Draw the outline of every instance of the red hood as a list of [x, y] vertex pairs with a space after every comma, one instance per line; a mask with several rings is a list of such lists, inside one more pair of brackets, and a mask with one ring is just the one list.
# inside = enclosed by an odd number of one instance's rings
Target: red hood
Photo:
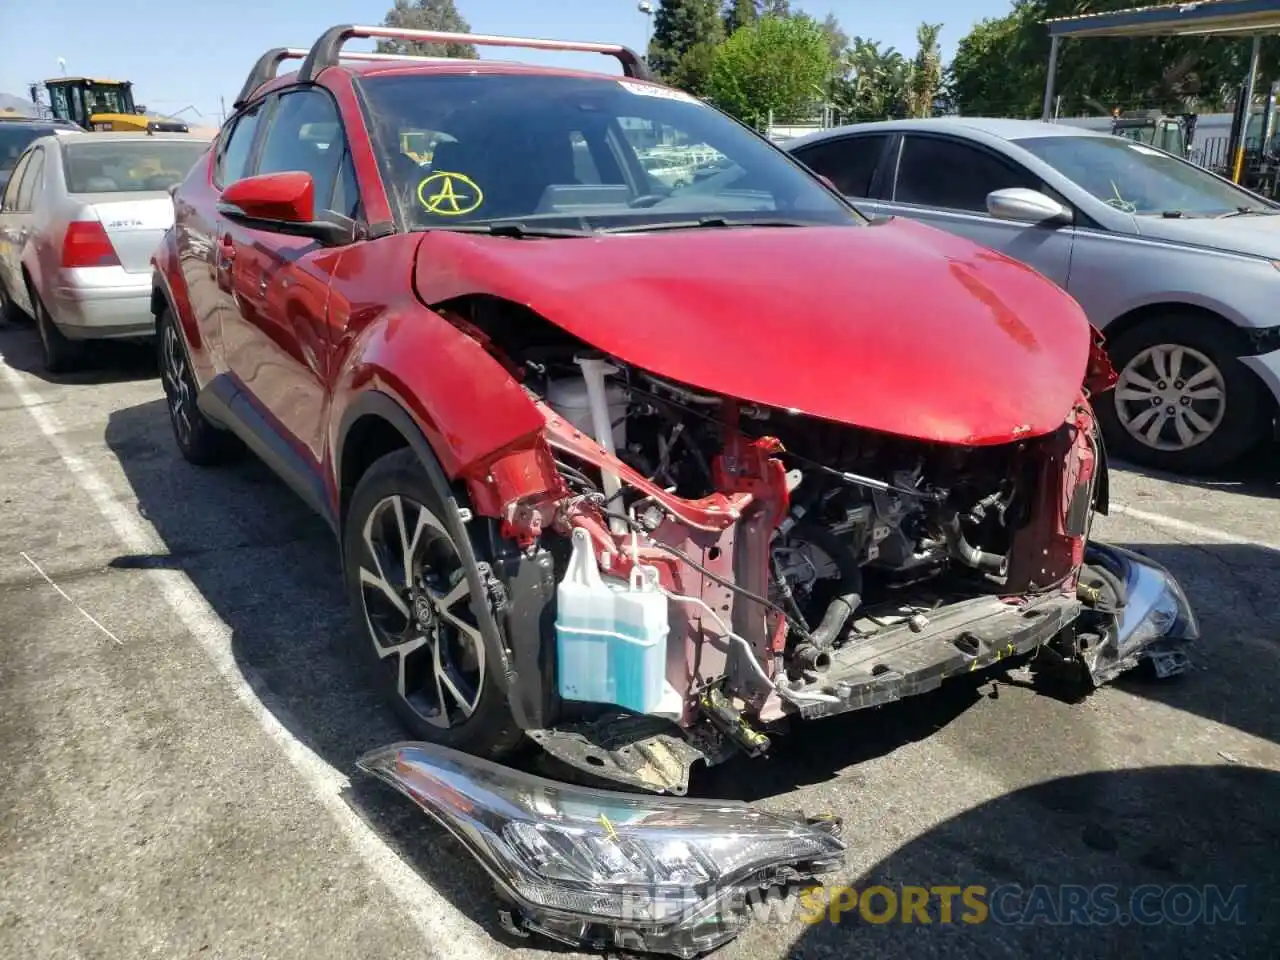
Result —
[[582, 239], [509, 239], [441, 231], [424, 234], [415, 270], [419, 294], [429, 304], [472, 293], [492, 294], [524, 305], [607, 354], [656, 374], [713, 392], [861, 427], [938, 442], [980, 445], [1047, 433], [1061, 426], [1081, 388], [1091, 345], [1088, 321], [1075, 301], [1040, 274], [1004, 256], [925, 225], [898, 219], [872, 227], [704, 229]]

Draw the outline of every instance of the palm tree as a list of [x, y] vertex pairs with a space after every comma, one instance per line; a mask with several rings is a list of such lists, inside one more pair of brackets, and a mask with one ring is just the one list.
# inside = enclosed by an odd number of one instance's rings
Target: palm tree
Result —
[[934, 102], [940, 90], [942, 78], [942, 67], [938, 39], [942, 24], [921, 23], [917, 30], [918, 51], [912, 64], [908, 89], [908, 114], [913, 117], [927, 117], [932, 115]]
[[901, 115], [909, 68], [908, 61], [892, 46], [882, 51], [878, 42], [855, 36], [844, 54], [841, 65], [843, 77], [837, 81], [832, 100], [845, 121], [875, 120]]

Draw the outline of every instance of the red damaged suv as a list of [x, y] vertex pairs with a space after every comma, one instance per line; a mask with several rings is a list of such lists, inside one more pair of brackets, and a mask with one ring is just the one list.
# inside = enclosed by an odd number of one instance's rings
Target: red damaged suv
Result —
[[[798, 721], [866, 708], [930, 690], [949, 677], [1021, 655], [1096, 685], [1145, 660], [1162, 676], [1181, 670], [1197, 625], [1176, 582], [1150, 560], [1089, 540], [1092, 516], [1106, 509], [1106, 460], [1088, 396], [1114, 381], [1085, 315], [1068, 295], [1026, 265], [906, 219], [872, 223], [820, 179], [761, 136], [693, 97], [650, 81], [643, 61], [625, 47], [486, 37], [463, 41], [601, 53], [622, 62], [622, 76], [495, 62], [342, 53], [350, 37], [458, 38], [379, 28], [334, 27], [309, 51], [274, 49], [259, 61], [212, 150], [174, 192], [175, 222], [156, 256], [154, 297], [165, 391], [179, 449], [190, 462], [209, 465], [250, 447], [327, 520], [340, 541], [347, 588], [369, 664], [416, 739], [496, 758], [526, 739], [573, 768], [634, 790], [683, 794], [692, 764], [763, 752]], [[297, 73], [275, 75], [289, 58], [303, 59]]]

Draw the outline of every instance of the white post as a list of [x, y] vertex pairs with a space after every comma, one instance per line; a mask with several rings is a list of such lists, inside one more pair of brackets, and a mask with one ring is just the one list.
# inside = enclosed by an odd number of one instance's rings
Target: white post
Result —
[[1053, 105], [1060, 38], [1055, 34], [1051, 39], [1051, 44], [1047, 76], [1042, 109], [1042, 118], [1043, 122], [1049, 122], [1052, 116], [1051, 112]]

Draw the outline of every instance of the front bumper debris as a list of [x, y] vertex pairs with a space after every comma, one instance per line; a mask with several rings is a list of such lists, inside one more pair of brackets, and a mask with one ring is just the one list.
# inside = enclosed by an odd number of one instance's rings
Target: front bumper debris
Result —
[[951, 677], [980, 670], [1036, 650], [1071, 628], [1083, 608], [1076, 598], [1060, 595], [1046, 595], [1024, 605], [1013, 605], [993, 596], [981, 596], [949, 605], [936, 614], [908, 619], [867, 639], [843, 647], [832, 653], [830, 669], [815, 682], [797, 689], [825, 694], [831, 700], [813, 700], [796, 708], [801, 717], [811, 719], [871, 708], [934, 690]]
[[358, 759], [359, 768], [396, 788], [444, 826], [474, 855], [494, 880], [501, 901], [500, 920], [510, 932], [525, 936], [536, 933], [578, 948], [665, 953], [687, 960], [733, 940], [749, 922], [751, 904], [771, 891], [795, 887], [841, 867], [844, 855], [838, 820], [774, 814], [743, 803], [626, 794], [555, 782], [438, 746], [422, 743], [400, 743], [375, 750]]
[[1111, 612], [1104, 619], [1099, 642], [1079, 654], [1095, 686], [1104, 684], [1144, 661], [1150, 662], [1157, 676], [1163, 678], [1182, 673], [1190, 665], [1186, 647], [1200, 637], [1198, 623], [1181, 588], [1169, 571], [1151, 559], [1120, 547], [1092, 542], [1087, 548], [1081, 582], [1088, 588], [1100, 591], [1104, 604], [1110, 604]]

